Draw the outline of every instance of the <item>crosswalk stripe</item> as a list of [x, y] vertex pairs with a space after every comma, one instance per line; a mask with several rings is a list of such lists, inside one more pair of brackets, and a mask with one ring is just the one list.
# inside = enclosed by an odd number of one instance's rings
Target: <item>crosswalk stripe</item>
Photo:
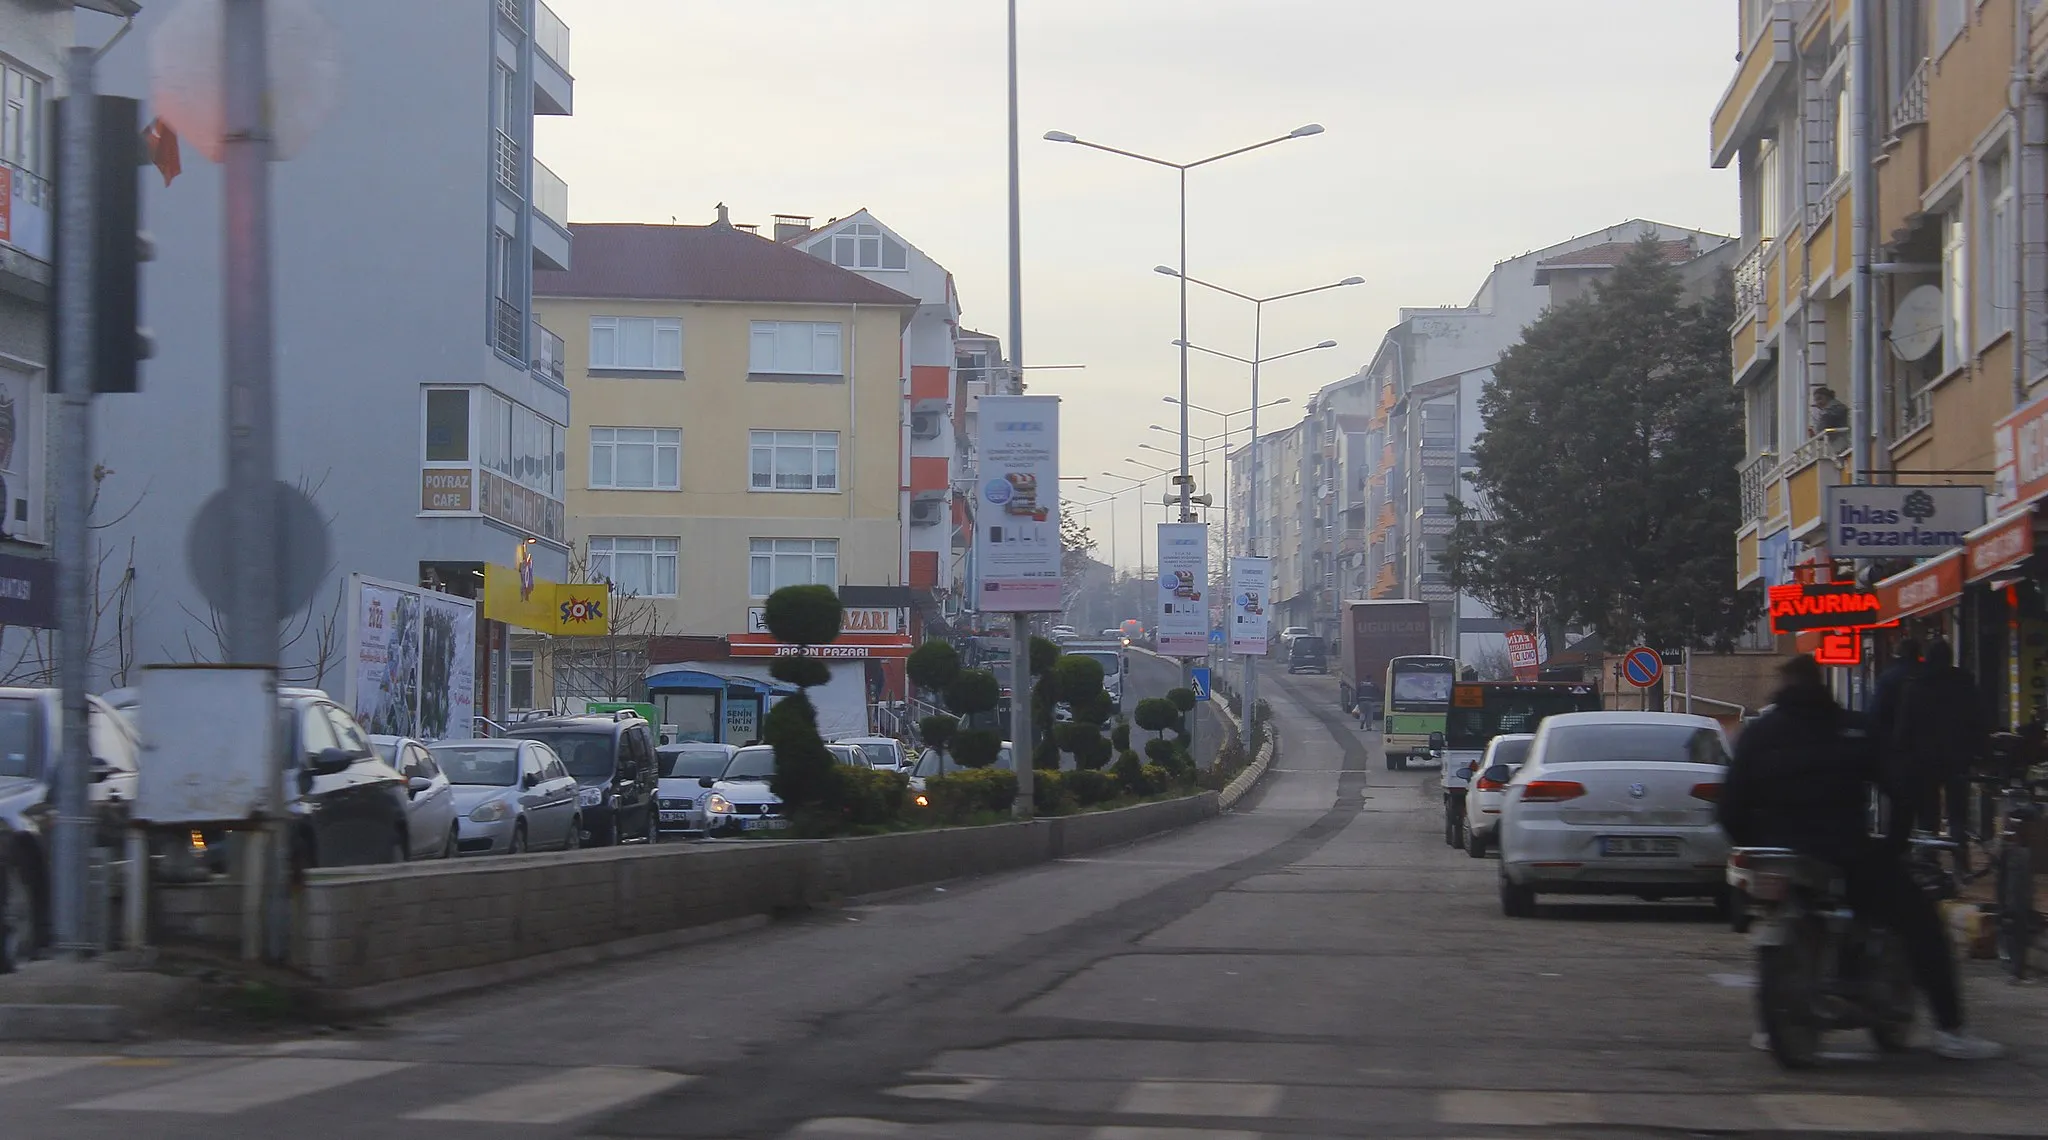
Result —
[[1597, 1124], [1604, 1120], [1593, 1095], [1584, 1093], [1490, 1090], [1444, 1091], [1439, 1097], [1438, 1119], [1446, 1123], [1507, 1126], [1514, 1125], [1541, 1126]]
[[694, 1078], [660, 1070], [625, 1067], [584, 1067], [562, 1071], [536, 1080], [526, 1081], [463, 1100], [443, 1104], [406, 1114], [405, 1119], [517, 1124], [558, 1124], [650, 1096]]
[[254, 1061], [72, 1105], [74, 1109], [163, 1112], [226, 1115], [319, 1092], [410, 1068], [412, 1063], [284, 1057]]
[[0, 1056], [0, 1086], [40, 1079], [72, 1070], [106, 1062], [109, 1058], [101, 1056]]
[[1278, 1107], [1283, 1091], [1278, 1084], [1148, 1080], [1133, 1083], [1117, 1106], [1117, 1112], [1132, 1115], [1220, 1116], [1228, 1117], [1270, 1117]]
[[908, 1126], [897, 1122], [870, 1118], [814, 1118], [799, 1125], [790, 1135], [804, 1137], [868, 1137], [905, 1135], [909, 1130]]

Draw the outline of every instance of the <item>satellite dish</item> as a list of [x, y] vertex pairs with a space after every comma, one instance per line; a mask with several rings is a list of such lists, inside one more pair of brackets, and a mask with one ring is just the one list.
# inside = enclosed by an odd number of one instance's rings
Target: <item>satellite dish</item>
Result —
[[1927, 356], [1942, 341], [1944, 321], [1944, 299], [1940, 287], [1931, 284], [1916, 287], [1900, 301], [1893, 315], [1889, 340], [1896, 355], [1905, 361], [1917, 361]]

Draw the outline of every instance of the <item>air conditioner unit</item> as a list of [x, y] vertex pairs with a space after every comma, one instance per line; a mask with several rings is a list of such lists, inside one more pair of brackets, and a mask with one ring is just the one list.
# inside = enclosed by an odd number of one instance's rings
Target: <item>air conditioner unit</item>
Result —
[[912, 523], [918, 525], [931, 525], [938, 521], [940, 503], [935, 500], [922, 500], [911, 503], [910, 519]]
[[916, 412], [912, 418], [912, 433], [915, 438], [933, 439], [940, 433], [941, 413], [935, 412]]

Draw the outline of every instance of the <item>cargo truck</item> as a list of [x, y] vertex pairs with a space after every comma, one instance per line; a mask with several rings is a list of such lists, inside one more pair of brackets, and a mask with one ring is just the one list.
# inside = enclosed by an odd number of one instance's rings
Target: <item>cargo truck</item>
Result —
[[1389, 663], [1396, 657], [1426, 655], [1432, 651], [1428, 602], [1417, 600], [1345, 601], [1345, 618], [1338, 664], [1340, 702], [1348, 712], [1356, 709], [1360, 683], [1369, 682], [1375, 692], [1384, 687]]

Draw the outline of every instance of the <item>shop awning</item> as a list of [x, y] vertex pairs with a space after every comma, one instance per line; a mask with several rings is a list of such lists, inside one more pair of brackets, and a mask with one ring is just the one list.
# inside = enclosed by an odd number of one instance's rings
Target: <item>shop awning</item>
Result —
[[1990, 522], [1965, 536], [1965, 580], [1972, 583], [1985, 580], [2010, 570], [2027, 560], [2034, 552], [2036, 512], [2032, 503]]
[[797, 687], [775, 680], [709, 668], [700, 664], [690, 668], [668, 668], [649, 675], [645, 680], [651, 690], [717, 690], [729, 688], [743, 688], [755, 693], [794, 693]]
[[1874, 588], [1881, 605], [1877, 624], [1885, 624], [1939, 610], [1954, 604], [1960, 599], [1963, 586], [1963, 549], [1957, 549], [1879, 582]]

